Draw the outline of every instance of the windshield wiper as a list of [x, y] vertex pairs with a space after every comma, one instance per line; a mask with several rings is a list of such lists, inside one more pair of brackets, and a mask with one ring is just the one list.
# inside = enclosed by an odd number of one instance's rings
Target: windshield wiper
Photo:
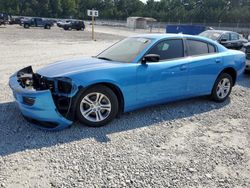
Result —
[[113, 61], [114, 60], [104, 57], [98, 57], [96, 58], [109, 61]]

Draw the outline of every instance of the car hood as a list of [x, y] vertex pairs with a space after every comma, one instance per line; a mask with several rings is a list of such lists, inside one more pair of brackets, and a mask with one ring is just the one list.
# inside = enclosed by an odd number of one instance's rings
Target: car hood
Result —
[[103, 69], [108, 69], [122, 66], [124, 63], [115, 62], [111, 61], [103, 60], [96, 58], [80, 58], [76, 59], [72, 59], [61, 61], [55, 63], [38, 70], [37, 73], [43, 76], [52, 78], [55, 77], [63, 77], [73, 75], [82, 72], [86, 72], [98, 70]]

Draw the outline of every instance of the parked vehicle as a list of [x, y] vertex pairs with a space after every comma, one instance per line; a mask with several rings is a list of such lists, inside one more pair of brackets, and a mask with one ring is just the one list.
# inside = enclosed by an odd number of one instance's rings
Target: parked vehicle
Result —
[[219, 102], [225, 101], [228, 97], [239, 76], [244, 72], [245, 66], [245, 54], [241, 51], [229, 50], [218, 43], [203, 37], [186, 35], [155, 34], [153, 35], [140, 35], [133, 37], [126, 38], [107, 49], [95, 57], [66, 60], [53, 64], [41, 69], [34, 73], [31, 66], [25, 68], [19, 71], [10, 77], [9, 83], [22, 114], [29, 120], [40, 124], [47, 129], [57, 130], [69, 126], [73, 121], [78, 120], [86, 125], [97, 127], [105, 125], [121, 113], [152, 105], [203, 95], [210, 95], [213, 100]]
[[246, 54], [247, 61], [246, 62], [246, 69], [245, 69], [248, 74], [250, 71], [250, 41], [249, 43], [245, 43], [244, 46], [244, 51]]
[[166, 33], [174, 33], [178, 34], [179, 33], [193, 35], [197, 35], [203, 32], [207, 29], [207, 27], [202, 25], [193, 25], [177, 24], [168, 24], [166, 27]]
[[243, 46], [243, 44], [249, 42], [245, 39], [239, 34], [235, 32], [230, 31], [216, 30], [208, 30], [203, 32], [199, 35], [213, 40], [214, 40], [218, 42], [227, 48], [232, 49], [240, 50]]
[[11, 17], [10, 21], [9, 22], [10, 25], [16, 25], [16, 24], [20, 25], [21, 23], [21, 17]]
[[67, 23], [66, 23], [63, 25], [62, 26], [64, 30], [73, 30], [71, 29], [80, 30], [84, 30], [85, 28], [85, 26], [84, 21], [74, 20], [76, 21], [71, 21]]
[[33, 18], [29, 19], [23, 20], [23, 24], [22, 22], [24, 28], [35, 27], [44, 27], [45, 29], [49, 29], [53, 26], [53, 22], [52, 22], [49, 20], [48, 20], [41, 18]]
[[10, 18], [8, 14], [4, 13], [0, 13], [0, 25], [4, 25], [8, 23]]
[[63, 24], [64, 25], [71, 22], [71, 20], [61, 20], [57, 22], [57, 26], [61, 28], [63, 28]]

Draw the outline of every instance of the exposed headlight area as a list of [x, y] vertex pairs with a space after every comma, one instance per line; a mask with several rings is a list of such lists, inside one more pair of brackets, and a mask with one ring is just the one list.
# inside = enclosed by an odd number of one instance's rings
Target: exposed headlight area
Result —
[[[18, 82], [22, 88], [26, 88], [25, 89], [37, 91], [50, 90], [53, 99], [58, 112], [65, 117], [70, 119], [69, 114], [72, 102], [72, 97], [76, 94], [77, 90], [77, 86], [75, 86], [70, 78], [64, 77], [48, 78], [41, 75], [33, 72], [32, 68], [31, 66], [23, 69], [17, 72], [17, 76]], [[31, 106], [35, 104], [36, 99], [28, 96], [23, 96], [22, 102], [26, 105]]]
[[33, 72], [33, 71], [31, 67], [28, 67], [19, 71], [18, 71], [17, 75], [18, 81], [21, 87], [24, 88], [29, 89], [33, 89], [39, 91], [46, 90], [50, 90], [52, 94], [57, 94], [61, 96], [67, 96], [71, 94], [73, 89], [75, 89], [73, 86], [73, 84], [70, 78], [58, 77], [60, 78], [48, 78]]

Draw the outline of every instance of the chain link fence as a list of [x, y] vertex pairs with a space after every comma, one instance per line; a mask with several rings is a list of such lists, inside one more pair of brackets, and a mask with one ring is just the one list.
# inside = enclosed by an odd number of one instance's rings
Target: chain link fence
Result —
[[[250, 23], [223, 23], [225, 22], [209, 23], [204, 22], [202, 23], [190, 23], [172, 22], [155, 22], [148, 25], [148, 30], [152, 32], [162, 32], [166, 31], [166, 26], [169, 24], [179, 24], [186, 25], [184, 24], [193, 25], [203, 25], [207, 27], [208, 28], [210, 28], [222, 30], [228, 30], [237, 32], [248, 36], [250, 33]], [[111, 20], [97, 19], [96, 22], [97, 25], [111, 26], [116, 27], [127, 27], [127, 23], [126, 20]], [[136, 28], [132, 28], [135, 30], [136, 30]]]

